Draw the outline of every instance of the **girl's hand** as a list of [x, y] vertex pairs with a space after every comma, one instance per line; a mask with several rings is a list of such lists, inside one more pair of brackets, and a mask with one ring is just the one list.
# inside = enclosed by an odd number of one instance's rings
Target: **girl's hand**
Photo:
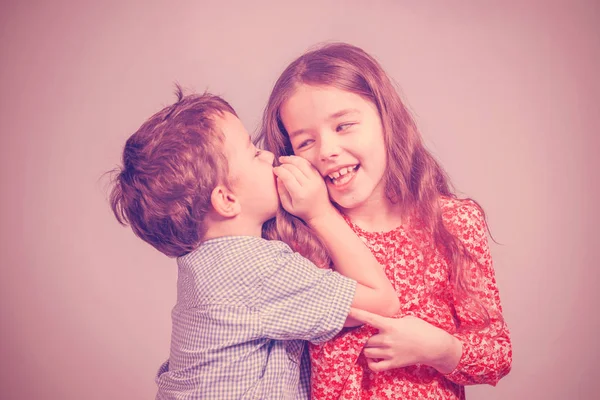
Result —
[[412, 316], [407, 316], [397, 319], [387, 318], [361, 310], [352, 308], [348, 316], [377, 328], [380, 331], [369, 339], [363, 350], [370, 369], [376, 372], [418, 364], [429, 365], [444, 374], [452, 372], [457, 366], [462, 354], [462, 345], [460, 341], [445, 331], [432, 325], [425, 321]]
[[283, 208], [290, 213], [302, 219], [309, 224], [314, 220], [330, 213], [336, 210], [330, 201], [325, 183], [318, 171], [306, 160], [300, 157], [294, 156], [283, 156], [279, 158], [282, 166], [274, 167], [273, 171], [277, 178], [277, 187]]

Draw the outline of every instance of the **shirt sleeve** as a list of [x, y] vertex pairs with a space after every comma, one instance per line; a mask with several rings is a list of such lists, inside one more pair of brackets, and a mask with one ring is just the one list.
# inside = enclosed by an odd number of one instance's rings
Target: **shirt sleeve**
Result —
[[302, 339], [315, 343], [324, 342], [332, 338], [341, 330], [349, 312], [356, 288], [356, 282], [329, 269], [321, 269], [297, 253], [293, 253], [287, 246], [281, 252], [275, 261], [265, 273], [262, 283], [262, 303], [260, 309], [261, 328], [265, 337], [280, 340]]
[[[455, 209], [444, 215], [447, 228], [460, 239], [473, 260], [464, 273], [476, 299], [487, 311], [489, 315], [489, 326], [481, 330], [458, 332], [453, 335], [462, 343], [462, 356], [455, 370], [445, 376], [450, 380], [461, 385], [478, 384], [484, 383], [494, 385], [511, 370], [512, 358], [512, 348], [508, 329], [502, 316], [502, 309], [487, 239], [487, 230], [482, 211], [474, 202], [467, 200]], [[459, 325], [472, 324], [482, 320], [474, 310], [472, 303], [466, 303], [455, 296], [454, 300], [456, 317]]]

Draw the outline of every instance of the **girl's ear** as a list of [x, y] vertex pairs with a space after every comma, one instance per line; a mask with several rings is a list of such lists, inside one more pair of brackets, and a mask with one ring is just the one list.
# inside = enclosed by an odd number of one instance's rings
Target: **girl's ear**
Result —
[[214, 188], [211, 194], [211, 202], [212, 206], [216, 213], [225, 218], [232, 218], [240, 214], [241, 210], [241, 205], [236, 195], [232, 192], [226, 187], [222, 185], [218, 185], [218, 186]]

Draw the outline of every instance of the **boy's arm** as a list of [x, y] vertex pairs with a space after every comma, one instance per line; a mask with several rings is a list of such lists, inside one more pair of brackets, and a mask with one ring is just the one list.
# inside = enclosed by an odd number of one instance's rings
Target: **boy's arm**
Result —
[[[301, 218], [315, 231], [329, 251], [337, 271], [344, 275], [357, 281], [358, 285], [353, 303], [354, 307], [385, 316], [391, 316], [396, 313], [399, 307], [399, 300], [391, 284], [385, 275], [382, 267], [368, 248], [346, 223], [343, 218], [331, 203], [322, 177], [308, 161], [298, 157], [280, 157], [283, 164], [273, 169], [278, 179], [278, 188], [282, 205], [287, 211]], [[359, 325], [359, 321], [349, 320], [346, 325], [351, 326]]]
[[280, 246], [281, 250], [275, 260], [269, 263], [262, 273], [259, 312], [261, 324], [261, 334], [266, 337], [279, 340], [303, 339], [316, 343], [324, 342], [331, 339], [343, 328], [355, 296], [357, 285], [355, 281], [329, 269], [319, 268], [307, 259], [294, 252], [286, 245], [280, 242], [273, 242], [273, 245]]

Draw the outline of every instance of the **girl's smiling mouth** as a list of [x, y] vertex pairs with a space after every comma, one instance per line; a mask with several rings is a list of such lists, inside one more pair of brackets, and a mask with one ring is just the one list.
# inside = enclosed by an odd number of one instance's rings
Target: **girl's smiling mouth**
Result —
[[355, 176], [361, 164], [356, 164], [354, 165], [347, 166], [336, 170], [326, 175], [329, 181], [329, 182], [338, 188], [343, 186], [350, 182]]

